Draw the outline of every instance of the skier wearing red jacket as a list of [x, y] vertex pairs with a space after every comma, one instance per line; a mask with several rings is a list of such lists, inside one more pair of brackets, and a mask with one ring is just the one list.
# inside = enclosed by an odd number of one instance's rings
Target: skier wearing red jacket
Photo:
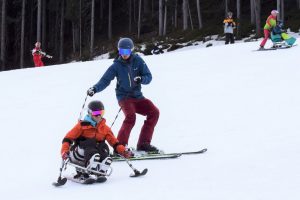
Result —
[[44, 52], [41, 49], [41, 44], [40, 42], [36, 42], [35, 44], [35, 48], [32, 51], [33, 59], [35, 66], [36, 67], [40, 67], [44, 66], [44, 64], [42, 60], [43, 57], [52, 58], [52, 56], [48, 55]]

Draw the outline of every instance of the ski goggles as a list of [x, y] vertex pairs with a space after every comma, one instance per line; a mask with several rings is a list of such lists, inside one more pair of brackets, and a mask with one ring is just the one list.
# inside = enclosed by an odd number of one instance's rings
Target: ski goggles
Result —
[[127, 55], [127, 56], [131, 54], [132, 50], [131, 52], [131, 49], [124, 49], [120, 48], [119, 51], [119, 55]]
[[105, 110], [99, 110], [95, 111], [91, 111], [91, 115], [97, 117], [101, 116], [102, 118], [104, 116]]

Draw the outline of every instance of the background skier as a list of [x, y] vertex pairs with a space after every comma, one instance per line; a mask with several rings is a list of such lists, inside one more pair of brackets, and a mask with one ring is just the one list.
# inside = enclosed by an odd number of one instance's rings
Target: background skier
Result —
[[228, 12], [227, 17], [223, 22], [224, 24], [225, 41], [225, 44], [229, 44], [229, 41], [232, 45], [235, 41], [234, 40], [234, 36], [233, 31], [236, 27], [236, 23], [234, 22], [233, 17], [232, 19], [233, 14], [232, 12]]
[[103, 91], [115, 77], [117, 78], [116, 95], [120, 106], [125, 116], [124, 120], [117, 137], [120, 143], [124, 145], [128, 144], [129, 137], [136, 120], [136, 113], [140, 114], [147, 117], [141, 130], [137, 146], [137, 150], [152, 153], [158, 153], [159, 150], [151, 144], [152, 136], [159, 117], [159, 110], [150, 100], [144, 97], [141, 91], [141, 84], [149, 84], [152, 79], [152, 75], [146, 64], [142, 58], [132, 52], [134, 46], [133, 41], [129, 38], [121, 38], [118, 43], [118, 47], [119, 55], [97, 83], [87, 91], [88, 96], [93, 96], [95, 93]]
[[35, 48], [32, 51], [33, 60], [35, 65], [35, 67], [40, 67], [44, 66], [44, 64], [42, 60], [43, 57], [52, 58], [52, 56], [48, 55], [44, 52], [41, 49], [41, 44], [40, 42], [36, 42], [35, 44]]
[[267, 41], [270, 36], [270, 33], [272, 30], [277, 24], [277, 16], [279, 12], [276, 10], [272, 10], [271, 13], [271, 15], [267, 18], [266, 23], [264, 27], [264, 38], [261, 43], [260, 46], [259, 50], [263, 50], [265, 45]]

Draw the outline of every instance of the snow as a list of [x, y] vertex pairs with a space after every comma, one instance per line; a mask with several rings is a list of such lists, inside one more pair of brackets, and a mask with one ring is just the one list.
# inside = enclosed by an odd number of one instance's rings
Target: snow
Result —
[[[132, 171], [125, 162], [112, 163], [113, 173], [105, 184], [83, 185], [69, 182], [57, 189], [50, 184], [57, 180], [61, 161], [60, 156], [61, 141], [65, 135], [76, 123], [86, 96], [86, 90], [98, 81], [112, 61], [108, 59], [10, 71], [0, 72], [1, 98], [0, 102], [1, 140], [1, 163], [0, 168], [2, 180], [0, 184], [0, 199], [18, 200], [89, 199], [128, 199], [132, 200], [175, 199], [238, 200], [280, 200], [284, 199], [299, 200], [300, 174], [299, 170], [300, 138], [299, 132], [300, 128], [300, 81], [299, 38], [297, 47], [283, 50], [258, 52], [251, 51], [258, 48], [260, 42], [244, 43], [206, 48], [195, 48], [183, 51], [172, 52], [161, 55], [143, 57], [153, 74], [152, 84], [143, 87], [143, 94], [155, 103], [160, 110], [161, 114], [152, 143], [166, 152], [171, 152], [197, 150], [204, 147], [208, 148], [207, 153], [200, 155], [187, 155], [177, 159], [131, 162], [136, 169], [149, 168], [147, 176], [131, 179], [129, 175]], [[87, 100], [99, 99], [105, 103], [107, 124], [111, 125], [119, 109], [114, 91], [115, 80], [106, 90]], [[135, 146], [144, 117], [138, 116], [136, 124], [131, 134], [130, 145]], [[121, 111], [112, 129], [116, 135], [124, 117]]]

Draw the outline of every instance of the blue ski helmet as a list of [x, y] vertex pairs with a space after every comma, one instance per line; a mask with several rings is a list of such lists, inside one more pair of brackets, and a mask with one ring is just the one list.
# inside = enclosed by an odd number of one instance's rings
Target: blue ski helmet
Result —
[[133, 41], [129, 38], [121, 38], [118, 43], [118, 48], [120, 56], [121, 55], [130, 55], [132, 50], [133, 50], [134, 46]]
[[118, 49], [133, 49], [134, 47], [133, 41], [129, 38], [121, 38], [118, 43]]

